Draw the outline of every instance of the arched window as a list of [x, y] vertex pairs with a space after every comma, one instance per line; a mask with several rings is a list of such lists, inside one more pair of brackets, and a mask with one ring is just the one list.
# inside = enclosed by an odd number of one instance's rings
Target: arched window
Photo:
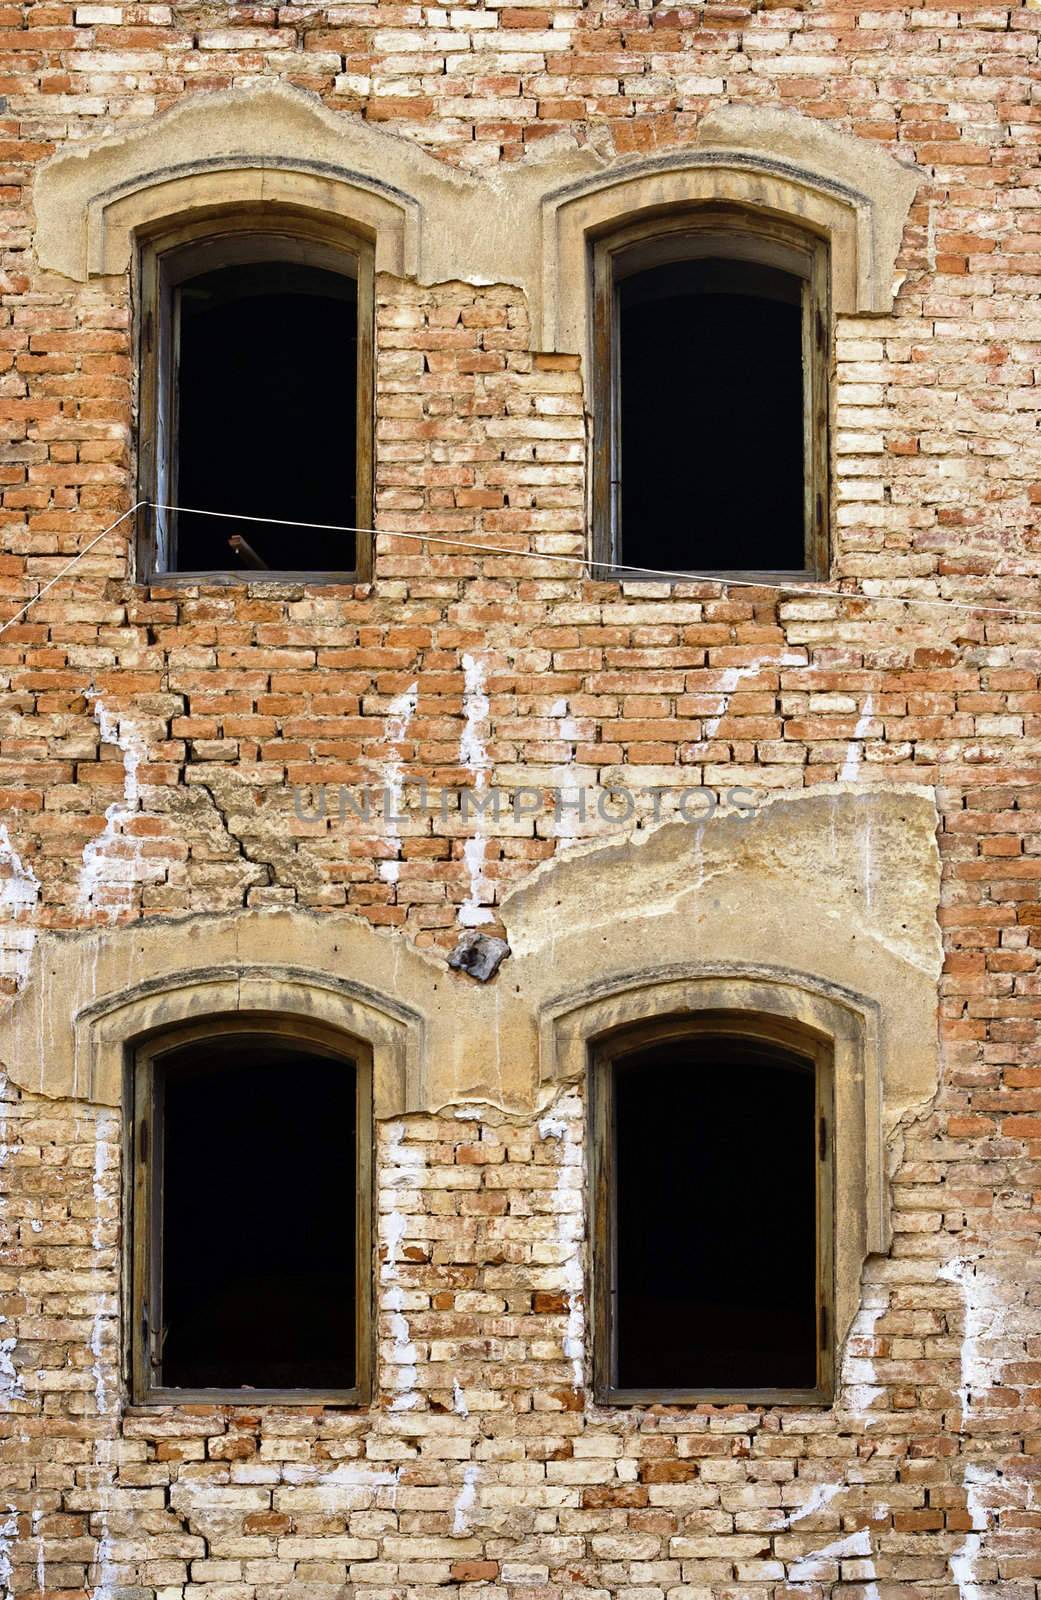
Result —
[[133, 1398], [146, 1403], [261, 1400], [358, 1402], [368, 1397], [371, 1258], [371, 1075], [368, 1051], [325, 1026], [305, 1019], [236, 1015], [162, 1034], [138, 1049], [133, 1075]]
[[368, 242], [303, 219], [281, 220], [274, 211], [268, 217], [199, 222], [145, 244], [139, 262], [141, 371], [140, 496], [157, 504], [138, 565], [143, 574], [202, 574], [218, 578], [303, 575], [351, 581], [369, 572], [369, 538], [320, 525], [369, 528], [372, 509], [372, 249]]
[[601, 1399], [611, 1402], [821, 1403], [830, 1399], [832, 1380], [832, 1219], [830, 1059], [823, 1044], [772, 1020], [703, 1014], [696, 1020], [676, 1018], [616, 1034], [595, 1047], [590, 1065], [595, 1174], [593, 1216], [596, 1388]]
[[778, 221], [720, 209], [635, 224], [594, 242], [595, 554], [605, 564], [711, 574], [818, 576], [827, 569], [827, 247], [823, 240]]

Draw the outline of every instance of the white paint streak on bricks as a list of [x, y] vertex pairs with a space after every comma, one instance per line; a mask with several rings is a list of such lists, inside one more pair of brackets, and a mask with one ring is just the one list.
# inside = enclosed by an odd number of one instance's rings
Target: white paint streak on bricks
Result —
[[418, 1354], [406, 1314], [406, 1293], [399, 1280], [399, 1254], [407, 1229], [407, 1218], [400, 1208], [398, 1191], [418, 1188], [421, 1184], [425, 1155], [419, 1146], [405, 1144], [405, 1127], [401, 1122], [390, 1125], [387, 1132], [386, 1164], [382, 1176], [383, 1187], [392, 1191], [393, 1201], [388, 1211], [380, 1213], [380, 1234], [385, 1246], [385, 1257], [381, 1267], [382, 1309], [386, 1313], [390, 1336], [389, 1347], [383, 1346], [383, 1357], [387, 1366], [386, 1387], [395, 1392], [389, 1408], [393, 1411], [409, 1411], [420, 1405], [421, 1398], [416, 1389]]
[[557, 1102], [557, 1113], [543, 1116], [538, 1123], [540, 1138], [560, 1140], [560, 1153], [557, 1179], [554, 1191], [554, 1207], [557, 1217], [557, 1240], [562, 1259], [563, 1284], [567, 1310], [567, 1319], [563, 1344], [564, 1353], [571, 1366], [573, 1387], [580, 1390], [584, 1383], [584, 1358], [585, 1324], [583, 1301], [584, 1276], [581, 1256], [583, 1233], [583, 1205], [581, 1183], [581, 1151], [574, 1137], [575, 1120], [581, 1117], [581, 1103], [572, 1096]]
[[31, 1532], [35, 1545], [35, 1574], [37, 1590], [41, 1595], [46, 1591], [46, 1566], [45, 1545], [40, 1529], [42, 1510], [38, 1507], [33, 1510], [31, 1521]]
[[959, 1356], [960, 1364], [959, 1402], [962, 1413], [967, 1416], [972, 1408], [987, 1396], [997, 1379], [995, 1357], [983, 1354], [982, 1343], [983, 1339], [999, 1337], [1003, 1331], [1004, 1311], [996, 1299], [988, 1276], [981, 1270], [982, 1262], [970, 1258], [955, 1257], [947, 1261], [940, 1269], [940, 1276], [949, 1282], [956, 1284], [961, 1292], [963, 1311], [963, 1325]]
[[[0, 1337], [0, 1403], [24, 1398], [24, 1387], [15, 1363], [18, 1339], [14, 1336]], [[8, 1083], [6, 1075], [0, 1071], [0, 1175], [9, 1160], [10, 1148], [8, 1137], [8, 1104], [6, 1098]], [[0, 1215], [6, 1210], [7, 1200], [0, 1194]], [[7, 1325], [7, 1318], [0, 1315], [0, 1326]]]
[[863, 1426], [869, 1427], [883, 1415], [875, 1410], [878, 1401], [885, 1398], [886, 1390], [879, 1382], [874, 1360], [868, 1349], [875, 1339], [877, 1322], [888, 1310], [888, 1295], [882, 1287], [868, 1286], [861, 1306], [854, 1318], [846, 1343], [843, 1359], [841, 1381], [841, 1399], [844, 1406]]
[[985, 1592], [976, 1579], [984, 1535], [989, 1527], [989, 1519], [985, 1499], [986, 1491], [996, 1489], [1001, 1483], [999, 1475], [991, 1468], [971, 1463], [965, 1469], [966, 1508], [970, 1516], [972, 1527], [950, 1559], [950, 1569], [962, 1600], [977, 1600]]
[[788, 1568], [788, 1583], [828, 1579], [830, 1564], [860, 1557], [871, 1557], [872, 1551], [870, 1532], [866, 1527], [791, 1562]]
[[857, 721], [852, 738], [847, 747], [846, 754], [839, 778], [844, 782], [854, 782], [858, 779], [860, 763], [863, 759], [863, 746], [873, 715], [873, 696], [869, 693], [865, 700], [862, 712]]
[[[984, 1270], [984, 1260], [971, 1257], [953, 1257], [940, 1268], [940, 1277], [958, 1286], [961, 1294], [963, 1319], [959, 1358], [959, 1405], [964, 1420], [986, 1408], [990, 1392], [999, 1382], [1000, 1359], [993, 1347], [1005, 1334], [1008, 1313], [996, 1280]], [[1002, 1504], [1002, 1478], [995, 1468], [970, 1461], [964, 1468], [963, 1483], [972, 1527], [950, 1559], [950, 1569], [962, 1600], [976, 1600], [982, 1592], [978, 1572], [983, 1540], [989, 1526], [986, 1504], [986, 1492], [997, 1490], [997, 1504]]]
[[704, 723], [703, 736], [707, 741], [715, 738], [719, 727], [729, 708], [730, 698], [743, 679], [756, 676], [765, 669], [787, 666], [804, 666], [806, 662], [803, 656], [785, 651], [781, 656], [771, 659], [768, 655], [746, 665], [728, 668], [723, 673], [718, 692], [719, 698], [717, 709]]
[[396, 884], [400, 875], [401, 837], [400, 830], [404, 772], [402, 758], [402, 748], [418, 703], [418, 682], [413, 682], [403, 693], [393, 699], [388, 706], [384, 727], [384, 737], [390, 752], [384, 764], [384, 830], [387, 843], [395, 849], [395, 858], [380, 863], [379, 874], [386, 883]]
[[101, 834], [87, 844], [83, 852], [78, 887], [78, 908], [82, 914], [99, 912], [109, 921], [131, 906], [134, 883], [162, 876], [162, 868], [144, 862], [140, 841], [127, 832], [130, 819], [140, 811], [139, 769], [145, 754], [144, 741], [134, 728], [109, 711], [93, 689], [87, 689], [87, 697], [94, 701], [94, 718], [100, 730], [101, 742], [119, 748], [123, 758], [123, 799], [108, 805], [105, 814], [105, 826]]
[[832, 1483], [815, 1484], [806, 1502], [786, 1515], [786, 1525], [790, 1527], [814, 1515], [826, 1507], [843, 1489], [845, 1485]]
[[[100, 1116], [95, 1131], [95, 1151], [92, 1178], [93, 1212], [92, 1225], [92, 1247], [97, 1261], [104, 1247], [105, 1178], [107, 1167], [107, 1152], [106, 1137], [109, 1130]], [[92, 1320], [90, 1342], [96, 1407], [100, 1416], [105, 1416], [109, 1409], [108, 1385], [104, 1369], [103, 1338], [105, 1328], [104, 1295], [95, 1296], [95, 1308]]]
[[18, 1520], [16, 1508], [13, 1504], [9, 1504], [7, 1509], [8, 1513], [0, 1523], [0, 1590], [2, 1590], [2, 1600], [13, 1600], [11, 1548], [18, 1531]]
[[36, 930], [31, 924], [40, 896], [40, 884], [32, 867], [24, 864], [11, 841], [6, 824], [0, 822], [0, 975], [13, 977], [19, 987], [25, 982], [36, 938]]
[[480, 1469], [476, 1463], [469, 1463], [464, 1470], [463, 1483], [454, 1505], [453, 1536], [462, 1537], [469, 1533], [470, 1527], [468, 1514], [476, 1501], [476, 1486]]
[[[491, 763], [484, 740], [490, 704], [485, 689], [487, 663], [484, 657], [463, 654], [462, 661], [464, 676], [463, 714], [465, 724], [460, 738], [459, 753], [461, 765], [471, 774], [476, 798], [480, 802], [487, 788]], [[469, 894], [458, 912], [458, 921], [465, 927], [475, 927], [493, 921], [494, 917], [486, 902], [493, 897], [493, 888], [485, 876], [484, 868], [487, 845], [483, 815], [478, 804], [474, 806], [473, 835], [464, 844], [463, 853], [469, 881]]]

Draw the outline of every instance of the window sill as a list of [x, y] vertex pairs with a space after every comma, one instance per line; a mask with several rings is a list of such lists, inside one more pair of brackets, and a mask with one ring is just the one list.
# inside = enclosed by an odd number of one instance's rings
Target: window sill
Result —
[[370, 583], [370, 578], [356, 571], [340, 572], [316, 571], [277, 571], [260, 569], [245, 571], [152, 572], [139, 580], [142, 585], [155, 588], [264, 586], [276, 584], [334, 585], [355, 587]]
[[832, 1406], [834, 1397], [830, 1390], [821, 1388], [811, 1390], [785, 1389], [737, 1390], [643, 1389], [597, 1388], [594, 1397], [598, 1405], [609, 1407], [646, 1406], [694, 1407], [706, 1405], [752, 1409], [763, 1409], [777, 1406], [826, 1408]]
[[625, 584], [673, 586], [688, 583], [724, 583], [739, 582], [743, 585], [783, 586], [824, 584], [828, 578], [814, 570], [747, 571], [697, 570], [687, 575], [677, 570], [669, 573], [637, 572], [620, 566], [604, 570], [603, 575], [594, 581], [614, 581]]
[[160, 1408], [211, 1406], [215, 1407], [238, 1406], [250, 1407], [269, 1406], [332, 1407], [358, 1409], [367, 1409], [370, 1402], [360, 1389], [315, 1391], [291, 1389], [169, 1389], [155, 1388], [131, 1402], [129, 1410], [143, 1413]]

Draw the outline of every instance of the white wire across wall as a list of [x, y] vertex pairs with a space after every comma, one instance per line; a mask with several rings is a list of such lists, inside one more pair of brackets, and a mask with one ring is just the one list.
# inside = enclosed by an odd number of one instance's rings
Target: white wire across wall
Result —
[[226, 512], [143, 500], [137, 502], [100, 532], [15, 613], [0, 625], [0, 635], [15, 623], [77, 566], [104, 538], [141, 509], [226, 519], [237, 522], [346, 533], [374, 538], [404, 539], [507, 559], [559, 563], [578, 568], [595, 580], [595, 570], [603, 570], [607, 579], [624, 581], [627, 577], [658, 580], [670, 583], [711, 583], [725, 590], [735, 587], [813, 598], [828, 598], [861, 604], [884, 605], [896, 604], [954, 610], [965, 613], [1011, 617], [1018, 620], [1041, 621], [1041, 610], [1026, 610], [1016, 606], [950, 599], [942, 596], [873, 595], [855, 591], [827, 588], [816, 584], [741, 577], [688, 570], [657, 569], [575, 555], [504, 548], [479, 542], [467, 535], [452, 536], [420, 531], [369, 528]]

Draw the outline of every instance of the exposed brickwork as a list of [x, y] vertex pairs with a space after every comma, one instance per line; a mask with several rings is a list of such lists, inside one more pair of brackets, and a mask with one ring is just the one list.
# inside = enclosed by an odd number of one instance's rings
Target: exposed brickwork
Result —
[[[1041, 623], [938, 608], [584, 581], [553, 557], [584, 549], [587, 438], [577, 359], [534, 353], [516, 291], [378, 281], [377, 478], [380, 528], [468, 537], [510, 556], [381, 537], [373, 589], [147, 590], [126, 583], [126, 540], [117, 532], [0, 641], [0, 950], [7, 993], [25, 971], [34, 930], [245, 905], [347, 910], [447, 948], [562, 841], [609, 826], [579, 818], [299, 820], [293, 785], [497, 784], [797, 787], [842, 779], [934, 785], [943, 819], [944, 1075], [937, 1101], [893, 1151], [895, 1238], [890, 1257], [870, 1261], [834, 1410], [603, 1412], [587, 1401], [564, 1347], [583, 1332], [584, 1306], [569, 1288], [584, 1232], [582, 1105], [569, 1091], [546, 1124], [416, 1117], [379, 1129], [380, 1303], [379, 1402], [367, 1414], [270, 1409], [126, 1411], [118, 1356], [120, 1127], [113, 1112], [5, 1094], [3, 1160], [1, 1591], [128, 1600], [266, 1600], [307, 1596], [557, 1595], [564, 1588], [641, 1600], [826, 1592], [1035, 1599], [1040, 1579], [1041, 1285], [1038, 1278], [1041, 976]], [[30, 250], [33, 169], [59, 146], [148, 119], [183, 95], [279, 76], [422, 143], [446, 161], [484, 169], [555, 133], [621, 152], [672, 150], [723, 101], [792, 107], [913, 158], [931, 175], [911, 213], [894, 316], [841, 322], [837, 332], [833, 578], [871, 595], [990, 599], [1040, 611], [1037, 102], [1039, 9], [996, 5], [495, 5], [0, 5], [0, 198], [6, 220], [0, 336], [0, 618], [133, 500], [129, 288], [105, 279], [83, 288], [35, 274]], [[405, 1232], [389, 1255], [385, 1220], [396, 1210]]]

